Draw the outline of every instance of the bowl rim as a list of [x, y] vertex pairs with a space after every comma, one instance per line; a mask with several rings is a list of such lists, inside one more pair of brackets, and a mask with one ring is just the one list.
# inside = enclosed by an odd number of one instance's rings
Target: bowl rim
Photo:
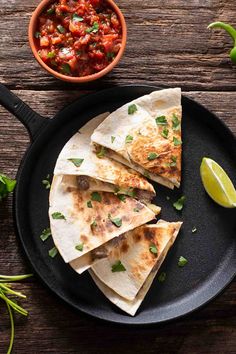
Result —
[[124, 16], [120, 9], [113, 0], [105, 0], [110, 6], [114, 10], [118, 17], [121, 25], [122, 31], [122, 36], [121, 47], [118, 53], [113, 61], [107, 66], [102, 70], [96, 73], [89, 75], [81, 77], [75, 77], [64, 75], [54, 70], [45, 63], [40, 57], [36, 48], [34, 35], [36, 28], [38, 18], [45, 8], [51, 3], [55, 2], [57, 0], [42, 0], [31, 15], [30, 21], [28, 29], [28, 37], [31, 50], [35, 58], [42, 67], [48, 72], [55, 77], [64, 81], [75, 83], [83, 83], [93, 81], [98, 79], [110, 72], [117, 64], [120, 60], [125, 50], [127, 39], [127, 27]]

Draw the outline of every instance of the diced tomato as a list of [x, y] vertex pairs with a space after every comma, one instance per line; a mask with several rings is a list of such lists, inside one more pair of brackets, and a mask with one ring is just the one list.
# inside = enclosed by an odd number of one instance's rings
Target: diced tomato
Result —
[[49, 37], [47, 36], [42, 36], [44, 37], [40, 37], [40, 46], [43, 47], [48, 47], [50, 43], [49, 41]]

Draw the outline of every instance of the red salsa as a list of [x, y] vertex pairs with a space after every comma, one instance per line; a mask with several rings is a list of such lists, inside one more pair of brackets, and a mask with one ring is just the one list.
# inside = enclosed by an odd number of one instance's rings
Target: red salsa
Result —
[[81, 77], [93, 74], [102, 70], [112, 62], [118, 53], [121, 46], [122, 30], [120, 22], [116, 14], [105, 0], [59, 0], [48, 7], [39, 17], [38, 26], [35, 36], [38, 42], [38, 54], [45, 63], [53, 69], [65, 75], [77, 77]]

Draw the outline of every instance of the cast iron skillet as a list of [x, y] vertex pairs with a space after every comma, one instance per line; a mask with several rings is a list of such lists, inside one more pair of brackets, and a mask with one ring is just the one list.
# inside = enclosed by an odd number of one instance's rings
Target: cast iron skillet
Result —
[[[52, 173], [59, 152], [70, 137], [91, 118], [105, 111], [112, 111], [127, 102], [139, 96], [150, 93], [156, 87], [140, 86], [117, 87], [85, 96], [62, 110], [51, 120], [41, 117], [0, 84], [0, 102], [24, 124], [28, 130], [31, 138], [31, 144], [20, 166], [17, 177], [18, 181], [14, 199], [14, 216], [19, 237], [25, 252], [35, 272], [52, 291], [73, 307], [95, 317], [116, 323], [141, 325], [159, 323], [174, 319], [189, 313], [211, 300], [232, 280], [236, 272], [236, 225], [235, 210], [225, 209], [215, 204], [205, 193], [200, 180], [199, 169], [202, 156], [208, 156], [218, 161], [229, 174], [235, 185], [236, 157], [236, 139], [227, 127], [215, 116], [193, 100], [183, 97], [183, 158], [182, 175], [183, 179], [181, 190], [171, 191], [154, 183], [157, 193], [155, 202], [162, 207], [162, 218], [168, 221], [184, 220], [184, 224], [175, 244], [169, 253], [161, 269], [167, 273], [167, 279], [162, 285], [155, 279], [151, 289], [135, 317], [128, 316], [111, 304], [95, 286], [88, 273], [79, 276], [58, 256], [52, 260], [48, 255], [48, 250], [53, 247], [52, 239], [43, 244], [39, 237], [43, 229], [49, 226], [48, 215], [48, 192], [42, 185], [42, 181], [48, 173]], [[182, 213], [175, 211], [171, 204], [181, 195], [185, 195], [187, 199], [186, 204]], [[188, 258], [188, 264], [183, 268], [178, 268], [177, 263], [180, 256]], [[190, 232], [194, 226], [198, 229], [196, 233]]]

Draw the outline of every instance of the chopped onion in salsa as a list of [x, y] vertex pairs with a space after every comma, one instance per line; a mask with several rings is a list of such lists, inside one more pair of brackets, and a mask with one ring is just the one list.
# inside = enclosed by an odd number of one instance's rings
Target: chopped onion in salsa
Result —
[[53, 69], [65, 75], [77, 77], [81, 77], [93, 74], [102, 70], [108, 66], [114, 59], [121, 48], [122, 30], [120, 22], [116, 14], [105, 0], [59, 0], [48, 7], [39, 17], [37, 29], [35, 33], [35, 39], [38, 43], [37, 47], [39, 55], [44, 62]]

